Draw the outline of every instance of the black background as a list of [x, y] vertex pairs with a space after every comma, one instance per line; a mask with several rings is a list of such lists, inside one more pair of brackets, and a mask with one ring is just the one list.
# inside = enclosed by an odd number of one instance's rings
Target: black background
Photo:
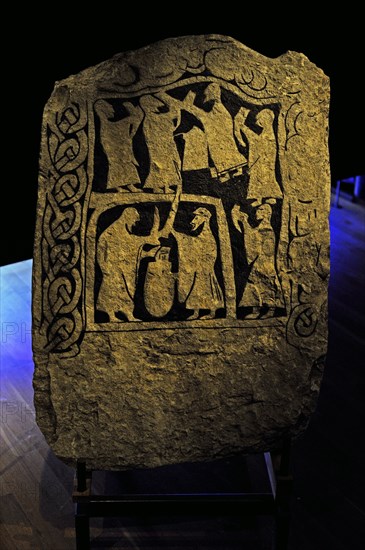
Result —
[[75, 16], [73, 7], [63, 5], [53, 14], [47, 12], [27, 14], [23, 11], [9, 22], [9, 44], [3, 55], [3, 136], [6, 146], [3, 150], [3, 199], [1, 265], [32, 258], [36, 205], [38, 161], [42, 112], [54, 86], [54, 82], [107, 59], [119, 52], [138, 48], [161, 39], [181, 35], [214, 33], [232, 36], [250, 48], [269, 57], [276, 57], [290, 50], [302, 52], [328, 75], [331, 81], [331, 101], [329, 142], [332, 181], [359, 174], [365, 174], [364, 133], [364, 33], [361, 27], [362, 15], [353, 11], [348, 12], [343, 4], [337, 15], [334, 7], [320, 19], [316, 10], [306, 5], [292, 13], [278, 6], [270, 12], [261, 4], [251, 6], [249, 12], [244, 4], [239, 8], [221, 4], [220, 10], [206, 4], [206, 12], [198, 18], [192, 8], [174, 3], [168, 10], [157, 5], [150, 6], [149, 12], [140, 4], [134, 6], [127, 12], [122, 4], [115, 12], [104, 3], [96, 8], [88, 7], [88, 13]]
[[[188, 11], [186, 5], [174, 3], [166, 8], [153, 3], [148, 14], [143, 5], [135, 3], [127, 12], [124, 4], [114, 4], [113, 12], [105, 1], [96, 7], [91, 2], [81, 16], [75, 17], [75, 5], [58, 4], [55, 12], [27, 13], [19, 5], [16, 15], [3, 17], [2, 31], [7, 35], [2, 52], [2, 104], [1, 119], [2, 141], [2, 229], [1, 265], [30, 258], [32, 254], [36, 206], [38, 161], [42, 112], [56, 82], [100, 62], [119, 52], [144, 46], [157, 40], [174, 36], [214, 33], [232, 36], [250, 48], [270, 57], [276, 57], [290, 50], [302, 52], [328, 75], [331, 81], [331, 100], [329, 141], [332, 181], [358, 174], [365, 174], [364, 128], [365, 116], [364, 100], [365, 36], [362, 14], [352, 8], [350, 3], [340, 3], [338, 9], [331, 3], [320, 19], [318, 10], [325, 10], [325, 4], [292, 3], [291, 8], [275, 5], [269, 13], [266, 3], [255, 2], [249, 6], [236, 2], [231, 7], [225, 1], [219, 7], [194, 3], [203, 14], [198, 18], [193, 10]], [[357, 319], [356, 315], [347, 327], [347, 316], [342, 319], [338, 304], [348, 296], [341, 295], [339, 303], [333, 301], [329, 319], [337, 317], [331, 328], [328, 366], [322, 387], [319, 411], [296, 455], [296, 473], [298, 491], [311, 496], [305, 501], [303, 516], [303, 530], [308, 530], [309, 539], [314, 541], [322, 523], [324, 545], [319, 539], [316, 548], [330, 549], [327, 540], [338, 548], [344, 548], [341, 542], [347, 534], [350, 542], [348, 548], [360, 549], [359, 525], [364, 486], [363, 435], [363, 353], [357, 340], [351, 338]], [[343, 533], [343, 538], [336, 544], [337, 533]], [[349, 304], [348, 315], [356, 309]], [[332, 292], [342, 291], [339, 284]], [[341, 266], [341, 280], [346, 268]], [[356, 296], [359, 304], [362, 297]]]

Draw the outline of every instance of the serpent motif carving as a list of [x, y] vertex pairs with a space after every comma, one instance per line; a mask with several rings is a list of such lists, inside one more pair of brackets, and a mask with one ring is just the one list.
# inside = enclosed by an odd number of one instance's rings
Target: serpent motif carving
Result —
[[81, 301], [83, 281], [81, 270], [81, 248], [80, 235], [82, 206], [81, 201], [84, 197], [87, 186], [86, 164], [87, 156], [87, 123], [86, 110], [83, 106], [74, 103], [61, 111], [54, 114], [53, 120], [48, 126], [48, 150], [52, 166], [49, 180], [51, 186], [47, 193], [43, 224], [42, 261], [43, 271], [46, 275], [43, 284], [43, 322], [42, 331], [47, 340], [46, 351], [71, 356], [76, 355], [79, 351], [78, 345], [84, 325]]

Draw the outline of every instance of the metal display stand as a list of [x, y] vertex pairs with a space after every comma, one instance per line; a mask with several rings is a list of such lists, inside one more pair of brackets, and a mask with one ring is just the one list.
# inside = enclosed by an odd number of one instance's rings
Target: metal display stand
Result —
[[[275, 454], [267, 452], [262, 455], [262, 462], [266, 471], [258, 475], [266, 476], [269, 481], [269, 490], [262, 490], [263, 484], [258, 492], [200, 493], [159, 494], [159, 493], [104, 495], [92, 494], [92, 471], [86, 469], [86, 463], [82, 460], [78, 460], [72, 497], [75, 504], [75, 518], [76, 546], [77, 550], [90, 550], [90, 530], [89, 519], [95, 517], [127, 517], [164, 516], [179, 515], [183, 512], [188, 515], [213, 515], [217, 517], [229, 515], [241, 516], [248, 515], [269, 515], [273, 517], [275, 522], [275, 533], [273, 543], [273, 550], [287, 550], [290, 521], [290, 503], [292, 488], [292, 479], [289, 468], [291, 443], [288, 438], [283, 443], [279, 452]], [[250, 457], [246, 457], [245, 461], [250, 461]], [[252, 474], [257, 478], [258, 472]]]

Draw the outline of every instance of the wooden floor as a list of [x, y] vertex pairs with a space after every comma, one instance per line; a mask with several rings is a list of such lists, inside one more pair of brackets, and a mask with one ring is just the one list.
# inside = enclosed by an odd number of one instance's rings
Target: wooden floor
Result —
[[[305, 435], [294, 444], [292, 467], [295, 478], [289, 550], [365, 550], [364, 473], [365, 405], [365, 307], [364, 277], [365, 269], [365, 207], [341, 198], [342, 209], [331, 208], [331, 229], [330, 333], [327, 365], [316, 412]], [[33, 365], [31, 356], [30, 283], [31, 260], [1, 268], [1, 450], [1, 470], [0, 493], [1, 527], [0, 548], [4, 550], [22, 549], [69, 550], [75, 548], [74, 523], [74, 509], [71, 497], [74, 471], [58, 460], [50, 450], [35, 422], [32, 383]], [[249, 518], [242, 520], [228, 516], [211, 519], [202, 515], [194, 519], [190, 517], [173, 517], [114, 520], [92, 520], [92, 548], [197, 550], [223, 549], [228, 550], [270, 550], [272, 525], [268, 520]], [[191, 475], [180, 469], [175, 472], [180, 476]], [[100, 473], [98, 483], [106, 482]]]

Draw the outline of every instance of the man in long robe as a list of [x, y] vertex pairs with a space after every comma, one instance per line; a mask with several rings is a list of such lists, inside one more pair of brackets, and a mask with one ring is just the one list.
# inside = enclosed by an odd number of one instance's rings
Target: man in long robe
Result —
[[[276, 245], [276, 238], [274, 230], [271, 224], [272, 209], [270, 204], [264, 203], [259, 206], [256, 211], [256, 219], [258, 223], [257, 227], [252, 227], [248, 220], [248, 214], [241, 211], [238, 205], [235, 205], [232, 210], [232, 218], [235, 226], [239, 231], [244, 233], [244, 238], [247, 260], [251, 267], [250, 273], [244, 289], [242, 297], [239, 303], [238, 307], [252, 307], [252, 312], [245, 316], [246, 319], [252, 319], [273, 317], [275, 312], [275, 307], [283, 307], [283, 298], [282, 291], [276, 267], [275, 253]], [[267, 308], [267, 312], [263, 313], [262, 308]]]
[[199, 207], [194, 212], [194, 217], [190, 224], [193, 231], [201, 230], [197, 235], [189, 235], [173, 230], [172, 232], [177, 242], [178, 250], [178, 300], [188, 309], [194, 311], [188, 319], [193, 320], [199, 318], [200, 310], [209, 310], [200, 319], [213, 319], [218, 309], [224, 307], [223, 293], [215, 273], [215, 265], [217, 258], [217, 243], [210, 227], [211, 212], [207, 208]]
[[223, 182], [228, 181], [230, 171], [238, 174], [242, 173], [243, 167], [247, 165], [247, 159], [238, 149], [234, 136], [233, 120], [230, 114], [222, 102], [221, 97], [221, 89], [219, 84], [215, 82], [209, 83], [204, 92], [205, 105], [210, 107], [208, 111], [195, 105], [194, 102], [196, 97], [193, 91], [189, 91], [183, 102], [183, 108], [195, 116], [203, 126], [207, 142], [209, 154], [214, 166], [213, 175], [220, 178]]
[[97, 246], [97, 260], [102, 272], [102, 281], [97, 299], [96, 309], [107, 313], [110, 320], [120, 322], [122, 319], [116, 315], [121, 313], [127, 321], [138, 321], [133, 312], [135, 305], [134, 301], [139, 265], [143, 246], [146, 242], [146, 237], [133, 234], [133, 228], [140, 218], [137, 210], [132, 207], [126, 207], [120, 217], [109, 226], [100, 236]]
[[133, 145], [133, 139], [142, 121], [144, 115], [142, 110], [139, 106], [135, 106], [130, 102], [124, 102], [123, 106], [127, 114], [124, 118], [113, 122], [114, 110], [111, 104], [104, 100], [98, 100], [95, 105], [95, 109], [100, 119], [100, 141], [103, 149], [107, 157], [108, 167], [108, 172], [106, 189], [112, 190], [137, 192], [141, 182], [137, 168], [138, 163], [134, 156]]
[[140, 97], [140, 105], [144, 113], [143, 128], [143, 132], [148, 150], [149, 160], [149, 171], [143, 189], [156, 193], [173, 193], [175, 189], [181, 185], [181, 161], [174, 138], [174, 132], [179, 125], [181, 117], [180, 102], [163, 92], [152, 95], [148, 94]]
[[234, 118], [234, 128], [237, 141], [244, 144], [242, 137], [241, 132], [245, 135], [248, 142], [248, 168], [249, 180], [247, 192], [247, 199], [251, 200], [255, 198], [255, 204], [261, 204], [265, 198], [279, 199], [282, 198], [283, 194], [276, 177], [277, 142], [274, 127], [275, 114], [273, 110], [268, 108], [261, 109], [256, 115], [256, 125], [262, 130], [259, 134], [245, 124], [247, 118], [251, 111], [242, 106]]

